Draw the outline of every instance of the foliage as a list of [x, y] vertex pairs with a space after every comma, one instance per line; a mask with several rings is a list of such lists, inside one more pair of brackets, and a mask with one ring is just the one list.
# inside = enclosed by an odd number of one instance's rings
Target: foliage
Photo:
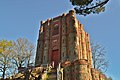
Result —
[[10, 73], [10, 68], [12, 68], [11, 62], [11, 58], [12, 54], [11, 56], [12, 49], [11, 51], [12, 43], [12, 41], [2, 40], [0, 42], [0, 72], [2, 73], [2, 77], [4, 80], [5, 76], [5, 75], [9, 75]]
[[8, 76], [13, 75], [15, 74], [19, 67], [28, 67], [34, 65], [34, 54], [35, 50], [34, 46], [30, 41], [25, 38], [21, 38], [17, 39], [17, 41], [10, 41], [4, 40], [0, 40], [0, 74], [2, 74], [2, 76], [1, 76], [3, 79]]
[[93, 66], [94, 68], [100, 70], [101, 72], [105, 72], [107, 70], [108, 64], [109, 62], [106, 60], [105, 55], [106, 52], [104, 47], [99, 44], [95, 44], [93, 43], [91, 44], [92, 52]]
[[98, 14], [105, 11], [105, 4], [110, 0], [70, 0], [70, 2], [71, 2], [73, 6], [76, 6], [74, 8], [76, 12], [76, 14], [83, 15], [85, 16], [90, 14], [93, 13], [93, 14], [97, 13]]

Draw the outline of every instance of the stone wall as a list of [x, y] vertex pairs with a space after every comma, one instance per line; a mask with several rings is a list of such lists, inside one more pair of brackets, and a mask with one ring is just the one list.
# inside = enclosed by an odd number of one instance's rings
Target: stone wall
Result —
[[53, 60], [56, 68], [60, 62], [61, 64], [62, 62], [64, 80], [105, 80], [106, 78], [106, 76], [105, 75], [100, 73], [101, 72], [97, 70], [92, 68], [92, 55], [90, 43], [90, 38], [88, 33], [86, 31], [85, 33], [84, 27], [77, 19], [74, 11], [72, 10], [67, 14], [65, 14], [65, 13], [57, 17], [50, 19], [49, 19], [46, 21], [41, 21], [41, 25], [38, 38], [38, 42], [37, 49], [35, 65], [37, 66], [43, 64], [48, 64], [53, 62]]
[[92, 68], [91, 68], [92, 80], [107, 80], [107, 76], [106, 78], [105, 74], [102, 73], [96, 69]]

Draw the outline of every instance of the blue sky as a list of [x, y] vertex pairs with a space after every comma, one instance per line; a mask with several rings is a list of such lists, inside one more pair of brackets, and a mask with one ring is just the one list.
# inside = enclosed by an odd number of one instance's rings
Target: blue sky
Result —
[[[37, 42], [39, 29], [40, 23], [41, 20], [45, 20], [48, 18], [52, 18], [61, 14], [64, 12], [66, 12], [66, 13], [71, 9], [73, 9], [72, 5], [70, 4], [69, 0], [1, 0], [0, 3], [0, 39], [15, 40], [20, 37], [24, 37], [27, 38], [36, 44]], [[112, 77], [113, 79], [114, 80], [120, 80], [120, 38], [120, 15], [120, 0], [110, 0], [108, 4], [106, 6], [106, 10], [105, 12], [98, 15], [90, 15], [86, 17], [77, 15], [77, 19], [83, 24], [86, 31], [90, 34], [91, 40], [93, 40], [104, 46], [107, 52], [106, 55], [106, 57], [109, 61], [110, 65], [106, 74]]]

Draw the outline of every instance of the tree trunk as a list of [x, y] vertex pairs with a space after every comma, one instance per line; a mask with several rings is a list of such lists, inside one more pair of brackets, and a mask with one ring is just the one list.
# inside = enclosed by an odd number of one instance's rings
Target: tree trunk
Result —
[[2, 77], [4, 80], [5, 76], [5, 72], [6, 70], [5, 65], [4, 65]]
[[25, 80], [29, 80], [29, 78], [31, 73], [32, 72], [28, 70], [30, 69], [26, 69], [25, 74]]

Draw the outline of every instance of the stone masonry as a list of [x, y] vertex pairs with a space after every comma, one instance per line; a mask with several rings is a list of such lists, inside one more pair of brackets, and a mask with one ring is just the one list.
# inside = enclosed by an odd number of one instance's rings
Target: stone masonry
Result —
[[36, 58], [35, 62], [35, 66], [40, 66], [44, 64], [49, 64], [54, 62], [54, 67], [57, 68], [59, 63], [61, 63], [61, 67], [63, 68], [63, 80], [105, 80], [106, 78], [107, 77], [103, 74], [102, 74], [97, 70], [92, 68], [92, 54], [90, 44], [90, 38], [88, 33], [84, 31], [84, 27], [83, 26], [76, 18], [75, 12], [72, 10], [67, 14], [65, 14], [65, 13], [57, 17], [51, 19], [47, 19], [47, 21], [41, 21], [41, 24], [39, 32], [37, 48]]

